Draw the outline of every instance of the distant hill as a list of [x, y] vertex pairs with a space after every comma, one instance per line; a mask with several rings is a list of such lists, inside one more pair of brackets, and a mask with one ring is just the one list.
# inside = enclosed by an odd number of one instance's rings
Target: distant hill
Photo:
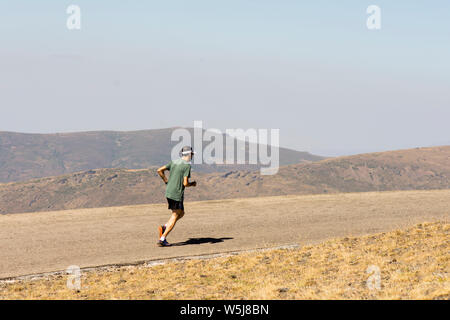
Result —
[[[236, 170], [223, 173], [203, 173], [193, 171], [192, 176], [198, 183], [198, 187], [186, 191], [186, 201], [278, 195], [399, 190], [450, 189], [450, 146], [443, 146], [366, 154], [322, 160], [318, 162], [290, 165], [281, 167], [278, 174], [271, 176], [261, 176], [258, 171], [248, 171]], [[164, 202], [164, 185], [153, 167], [148, 170], [107, 169], [91, 170], [78, 173], [14, 183], [0, 184], [0, 213], [13, 213], [113, 206]]]
[[[49, 176], [53, 176], [93, 169], [100, 168], [119, 168], [136, 169], [162, 165], [170, 161], [170, 152], [177, 142], [171, 142], [171, 135], [174, 128], [124, 132], [105, 131], [70, 133], [44, 134], [30, 134], [6, 132], [0, 132], [0, 182], [7, 182], [22, 181]], [[280, 165], [286, 165], [295, 163], [320, 160], [324, 158], [306, 153], [280, 147]], [[256, 166], [237, 165], [217, 166], [199, 165], [195, 168], [200, 172], [219, 172], [242, 169], [256, 169]]]

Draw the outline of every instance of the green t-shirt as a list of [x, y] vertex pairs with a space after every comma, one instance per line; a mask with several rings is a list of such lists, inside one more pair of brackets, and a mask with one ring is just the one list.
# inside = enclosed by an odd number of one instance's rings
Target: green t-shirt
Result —
[[178, 159], [174, 161], [171, 161], [165, 166], [170, 172], [166, 189], [165, 197], [178, 201], [183, 201], [184, 197], [184, 190], [185, 188], [183, 184], [184, 177], [190, 177], [191, 166], [190, 163], [182, 159]]

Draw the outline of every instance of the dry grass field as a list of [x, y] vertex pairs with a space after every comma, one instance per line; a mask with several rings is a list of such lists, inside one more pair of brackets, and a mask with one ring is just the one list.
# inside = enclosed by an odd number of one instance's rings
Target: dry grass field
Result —
[[171, 262], [154, 266], [129, 266], [82, 272], [81, 290], [67, 289], [67, 275], [56, 275], [36, 280], [24, 280], [0, 284], [0, 299], [7, 299], [450, 299], [450, 288], [449, 269], [450, 261], [449, 248], [450, 223], [441, 222], [419, 224], [406, 229], [357, 237], [348, 237], [330, 240], [314, 245], [304, 246], [298, 249], [291, 249], [259, 251], [204, 260], [193, 260], [181, 262]]

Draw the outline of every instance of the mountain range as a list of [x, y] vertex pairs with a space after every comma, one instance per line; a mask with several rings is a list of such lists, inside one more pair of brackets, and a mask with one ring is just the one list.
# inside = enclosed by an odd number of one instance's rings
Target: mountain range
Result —
[[[170, 159], [172, 149], [179, 141], [171, 141], [171, 134], [176, 128], [168, 128], [166, 129], [148, 130], [124, 132], [110, 131], [101, 131], [70, 133], [42, 134], [31, 134], [8, 132], [0, 132], [0, 182], [7, 182], [24, 181], [35, 178], [47, 177], [100, 168], [115, 168], [138, 169], [165, 165]], [[280, 165], [285, 165], [320, 160], [325, 158], [307, 153], [284, 148], [279, 148]], [[227, 165], [193, 165], [198, 172], [223, 172], [242, 169], [258, 169], [259, 165], [248, 165], [231, 164]], [[245, 157], [249, 160], [249, 143], [246, 143]], [[185, 128], [191, 133], [193, 138], [193, 128]]]
[[[192, 178], [198, 182], [198, 187], [186, 189], [186, 200], [190, 201], [297, 194], [312, 194], [398, 190], [450, 189], [450, 146], [441, 146], [365, 154], [327, 159], [314, 162], [298, 163], [280, 167], [279, 172], [275, 175], [260, 175], [259, 170], [230, 170], [226, 172], [217, 172], [207, 173], [193, 169]], [[165, 186], [155, 171], [157, 166], [135, 170], [115, 168], [92, 169], [74, 173], [25, 181], [0, 184], [0, 213], [14, 213], [130, 205], [165, 202], [164, 193]]]

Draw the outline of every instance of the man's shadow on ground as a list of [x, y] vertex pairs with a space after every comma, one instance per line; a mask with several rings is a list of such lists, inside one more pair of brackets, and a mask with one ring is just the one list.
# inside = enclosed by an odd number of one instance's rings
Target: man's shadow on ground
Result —
[[230, 240], [234, 238], [228, 237], [223, 237], [221, 238], [190, 238], [189, 240], [182, 242], [174, 243], [170, 245], [172, 246], [176, 246], [195, 245], [208, 243], [213, 244], [223, 242], [226, 240]]

